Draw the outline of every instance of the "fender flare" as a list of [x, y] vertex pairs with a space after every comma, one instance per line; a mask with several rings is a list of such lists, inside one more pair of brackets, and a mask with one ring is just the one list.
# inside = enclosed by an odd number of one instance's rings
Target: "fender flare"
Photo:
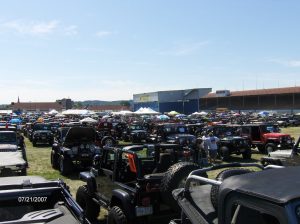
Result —
[[[116, 206], [123, 207], [122, 208], [126, 216], [129, 220], [133, 220], [136, 216], [135, 215], [135, 209], [131, 202], [131, 201], [129, 193], [121, 189], [116, 189], [112, 191], [112, 197], [110, 203], [110, 207]], [[121, 206], [120, 206], [120, 204], [117, 203], [121, 203]]]
[[96, 192], [97, 188], [96, 181], [95, 182], [95, 177], [89, 172], [81, 172], [79, 175], [80, 180], [81, 180], [87, 183], [87, 185], [89, 193], [94, 194]]

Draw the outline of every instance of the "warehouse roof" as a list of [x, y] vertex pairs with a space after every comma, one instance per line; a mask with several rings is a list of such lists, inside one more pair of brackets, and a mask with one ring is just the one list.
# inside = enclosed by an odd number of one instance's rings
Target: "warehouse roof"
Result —
[[[236, 91], [230, 92], [230, 96], [232, 97], [239, 96], [247, 96], [266, 95], [283, 94], [300, 93], [300, 87], [283, 87], [285, 88], [280, 88], [264, 89], [252, 90]], [[210, 93], [205, 96], [201, 97], [204, 98], [216, 98], [218, 94], [214, 93]]]

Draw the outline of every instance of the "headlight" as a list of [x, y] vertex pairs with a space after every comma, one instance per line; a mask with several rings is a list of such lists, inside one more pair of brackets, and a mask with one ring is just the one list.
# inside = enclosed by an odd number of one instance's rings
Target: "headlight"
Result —
[[295, 210], [296, 215], [299, 220], [300, 218], [300, 206], [297, 206]]
[[84, 149], [84, 145], [82, 143], [80, 146], [80, 149]]
[[192, 138], [192, 139], [191, 143], [194, 144], [196, 144], [197, 139], [196, 138]]
[[87, 145], [87, 149], [88, 147], [93, 154], [95, 151], [95, 146], [91, 145], [92, 146]]
[[74, 154], [77, 154], [78, 152], [78, 147], [72, 147], [72, 150]]
[[186, 139], [180, 138], [178, 140], [180, 145], [184, 144], [185, 140]]

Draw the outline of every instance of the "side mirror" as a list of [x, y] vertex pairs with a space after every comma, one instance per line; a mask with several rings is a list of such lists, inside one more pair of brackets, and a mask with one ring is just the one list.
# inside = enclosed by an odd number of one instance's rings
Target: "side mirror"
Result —
[[98, 154], [94, 156], [93, 161], [93, 167], [99, 167], [100, 166], [100, 162], [102, 158], [103, 157], [99, 154]]

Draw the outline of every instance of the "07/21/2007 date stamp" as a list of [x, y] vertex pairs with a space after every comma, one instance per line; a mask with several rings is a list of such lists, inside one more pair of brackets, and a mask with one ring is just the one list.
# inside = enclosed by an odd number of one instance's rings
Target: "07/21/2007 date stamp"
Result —
[[42, 203], [47, 202], [47, 197], [18, 197], [18, 202], [21, 203]]

